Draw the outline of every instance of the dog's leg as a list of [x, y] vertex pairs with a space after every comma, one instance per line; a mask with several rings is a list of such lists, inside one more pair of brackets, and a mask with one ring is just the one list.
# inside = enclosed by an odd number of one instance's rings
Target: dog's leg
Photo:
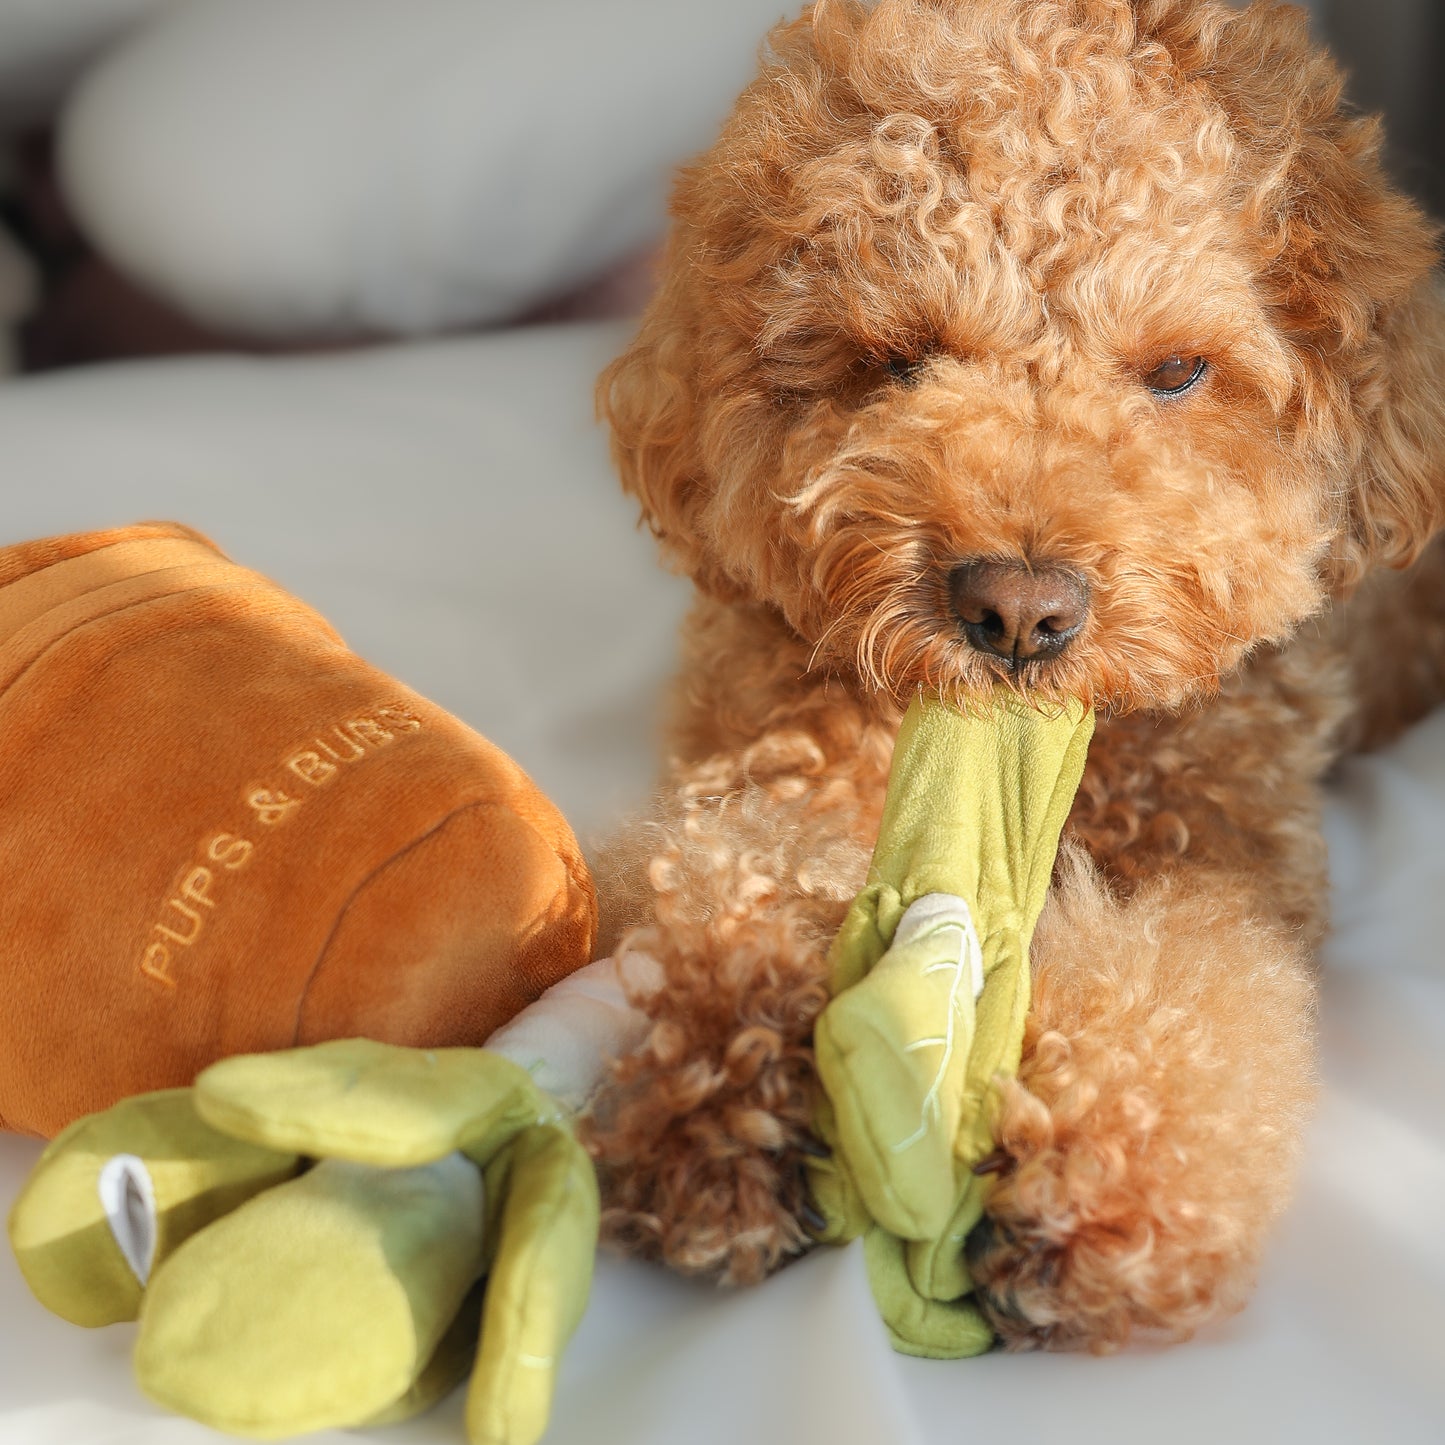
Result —
[[1136, 1327], [1181, 1336], [1245, 1303], [1267, 1228], [1287, 1201], [1314, 1086], [1312, 980], [1308, 952], [1300, 936], [1256, 916], [1250, 883], [1223, 875], [1175, 874], [1120, 900], [1077, 854], [1056, 886], [1034, 942], [1034, 997], [1019, 1080], [1004, 1091], [997, 1135], [1006, 1163], [969, 1247], [970, 1268], [997, 1330], [1010, 1345], [1105, 1349], [1120, 1345]]
[[674, 734], [682, 756], [654, 814], [630, 828], [598, 865], [606, 927], [629, 922], [618, 949], [653, 959], [661, 985], [645, 1004], [654, 1024], [644, 1045], [623, 1061], [594, 1108], [588, 1136], [604, 1182], [605, 1232], [632, 1253], [661, 1258], [673, 1268], [738, 1283], [756, 1280], [806, 1245], [800, 1148], [807, 1148], [813, 1083], [811, 1028], [826, 1000], [826, 960], [831, 938], [865, 875], [877, 827], [898, 718], [871, 712], [838, 687], [807, 676], [808, 653], [760, 611], [705, 608], [693, 620], [690, 638], [699, 662], [686, 672], [683, 717]]
[[612, 1083], [595, 1105], [587, 1140], [603, 1175], [606, 1234], [630, 1253], [659, 1258], [681, 1272], [714, 1275], [729, 1283], [753, 1283], [807, 1243], [799, 1219], [805, 1204], [797, 1153], [808, 1137], [813, 1073], [810, 1039], [815, 1018], [826, 1002], [827, 947], [866, 865], [867, 849], [813, 830], [820, 819], [773, 786], [744, 782], [718, 797], [682, 798], [675, 814], [654, 820], [661, 830], [647, 863], [656, 917], [623, 938], [618, 956], [641, 953], [654, 963], [659, 986], [643, 1004], [654, 1024], [643, 1046], [618, 1064]]
[[1244, 1303], [1268, 1228], [1288, 1197], [1315, 1084], [1312, 946], [1325, 924], [1326, 876], [1315, 783], [1330, 759], [1349, 705], [1343, 670], [1313, 643], [1265, 658], [1209, 708], [1186, 719], [1130, 719], [1101, 728], [1071, 826], [1075, 842], [1060, 869], [1032, 947], [1034, 995], [1019, 1080], [1003, 1091], [997, 1131], [1000, 1167], [983, 1226], [969, 1240], [970, 1268], [997, 1329], [1014, 1346], [1109, 1349], [1140, 1328], [1182, 1336]]
[[[1316, 779], [1329, 763], [1348, 705], [1344, 669], [1311, 647], [1266, 657], [1218, 703], [1186, 719], [1135, 718], [1101, 727], [1070, 826], [1071, 853], [1034, 939], [1036, 995], [1019, 1083], [1005, 1092], [998, 1127], [1005, 1160], [972, 1254], [977, 1278], [1002, 1333], [1013, 1342], [1108, 1348], [1138, 1326], [1183, 1332], [1242, 1301], [1265, 1229], [1286, 1196], [1314, 1078], [1309, 946], [1324, 925], [1325, 857], [1318, 837]], [[799, 1151], [807, 1146], [813, 1071], [810, 1030], [825, 1001], [825, 955], [831, 936], [864, 875], [881, 805], [896, 718], [870, 717], [853, 698], [763, 680], [754, 692], [713, 637], [719, 667], [694, 676], [696, 747], [679, 769], [662, 813], [630, 834], [643, 919], [622, 944], [655, 959], [663, 982], [648, 1006], [655, 1024], [646, 1045], [623, 1062], [592, 1123], [591, 1144], [603, 1169], [612, 1239], [682, 1269], [740, 1282], [756, 1279], [806, 1244]]]

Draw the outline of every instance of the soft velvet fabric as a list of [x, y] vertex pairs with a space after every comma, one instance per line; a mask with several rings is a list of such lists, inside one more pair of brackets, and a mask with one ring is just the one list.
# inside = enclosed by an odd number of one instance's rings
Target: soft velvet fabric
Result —
[[187, 1083], [214, 1058], [357, 1034], [426, 1047], [474, 1044], [591, 954], [596, 916], [592, 886], [567, 823], [510, 759], [450, 715], [357, 658], [314, 611], [183, 527], [158, 524], [21, 545], [0, 553], [0, 915], [0, 962], [6, 981], [0, 1015], [0, 1124], [44, 1136], [127, 1095]]

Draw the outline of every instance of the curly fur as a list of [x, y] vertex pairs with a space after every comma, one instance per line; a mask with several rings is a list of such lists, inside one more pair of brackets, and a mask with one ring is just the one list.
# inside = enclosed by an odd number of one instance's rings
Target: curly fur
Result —
[[[1381, 172], [1378, 125], [1342, 107], [1339, 74], [1289, 7], [1165, 0], [823, 0], [773, 33], [762, 67], [712, 149], [679, 178], [664, 280], [636, 339], [599, 386], [621, 474], [669, 558], [697, 581], [668, 779], [654, 815], [617, 844], [610, 914], [621, 949], [649, 953], [662, 968], [651, 1037], [620, 1069], [592, 1124], [614, 1238], [684, 1269], [751, 1281], [805, 1246], [798, 1158], [810, 1115], [812, 1022], [824, 1002], [825, 943], [865, 870], [902, 703], [920, 685], [966, 698], [993, 686], [999, 665], [969, 645], [948, 598], [950, 568], [976, 557], [1069, 567], [1089, 584], [1088, 624], [1062, 657], [1018, 667], [1006, 680], [1041, 704], [1078, 694], [1103, 710], [1054, 895], [1033, 947], [1037, 1000], [1019, 1081], [999, 1095], [1003, 1170], [970, 1263], [996, 1324], [1010, 1343], [1113, 1348], [1138, 1327], [1179, 1335], [1243, 1302], [1268, 1225], [1284, 1204], [1313, 1080], [1309, 947], [1326, 923], [1317, 783], [1343, 746], [1381, 741], [1440, 696], [1445, 667], [1440, 548], [1399, 581], [1442, 522], [1444, 308], [1431, 280], [1433, 229]], [[1164, 400], [1141, 380], [1163, 356], [1205, 356], [1200, 384]]]

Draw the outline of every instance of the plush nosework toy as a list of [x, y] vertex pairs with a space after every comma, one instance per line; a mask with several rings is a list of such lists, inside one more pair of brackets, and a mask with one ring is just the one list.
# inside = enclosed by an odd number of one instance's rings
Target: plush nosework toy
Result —
[[[0, 1102], [35, 1129], [71, 1114], [96, 1072], [100, 1099], [188, 1074], [216, 1055], [346, 1032], [442, 1042], [485, 1035], [547, 980], [582, 963], [591, 940], [591, 895], [565, 826], [505, 759], [442, 713], [358, 663], [313, 614], [179, 529], [157, 528], [29, 548], [9, 575], [41, 581], [0, 589], [0, 674], [50, 692], [0, 692], [31, 745], [53, 761], [107, 718], [121, 773], [35, 787], [10, 763], [19, 806], [0, 837], [7, 868], [30, 859], [22, 898], [0, 898], [4, 920], [30, 932], [14, 1019], [40, 1028], [45, 974], [58, 971], [75, 998], [101, 998], [130, 1031], [116, 1036], [97, 1018], [87, 1036], [100, 1068], [69, 1062], [74, 1079], [11, 1058]], [[586, 1301], [599, 1211], [592, 1171], [548, 1085], [572, 1111], [646, 1024], [603, 964], [566, 979], [494, 1038], [494, 1048], [405, 1049], [360, 1039], [233, 1059], [206, 1070], [194, 1087], [149, 1094], [75, 1122], [47, 1151], [10, 1218], [16, 1257], [39, 1299], [78, 1324], [141, 1318], [136, 1372], [155, 1399], [214, 1425], [261, 1438], [399, 1418], [424, 1407], [475, 1366], [466, 1414], [473, 1441], [531, 1445], [545, 1426], [557, 1361]], [[991, 1088], [1018, 1063], [1028, 999], [1028, 946], [1092, 730], [1082, 708], [1045, 718], [1004, 694], [978, 716], [920, 698], [903, 724], [870, 881], [848, 915], [833, 954], [833, 999], [817, 1026], [818, 1128], [834, 1150], [813, 1172], [829, 1241], [863, 1236], [873, 1290], [896, 1345], [909, 1352], [954, 1357], [987, 1347], [989, 1329], [971, 1304], [962, 1243], [983, 1208]], [[168, 847], [190, 852], [170, 873], [117, 846], [136, 826], [135, 799], [172, 798]], [[51, 884], [70, 911], [46, 911], [48, 873], [65, 857], [36, 840], [90, 818], [93, 835]], [[88, 968], [70, 967], [52, 939], [90, 948]]]
[[563, 1113], [517, 1064], [474, 1045], [590, 957], [596, 926], [593, 888], [567, 824], [511, 761], [455, 719], [356, 658], [317, 614], [181, 526], [155, 525], [46, 541], [0, 552], [0, 966], [0, 1115], [7, 1126], [47, 1135], [79, 1117], [49, 1148], [11, 1214], [10, 1234], [22, 1271], [42, 1303], [82, 1325], [144, 1317], [135, 1360], [140, 1381], [158, 1401], [223, 1428], [264, 1437], [400, 1417], [423, 1407], [475, 1368], [469, 1423], [474, 1439], [528, 1443], [544, 1426], [555, 1362], [589, 1291], [598, 1214], [594, 1174]]
[[49, 540], [0, 552], [0, 969], [0, 1126], [48, 1137], [74, 1118], [139, 1092], [190, 1083], [204, 1066], [224, 1056], [354, 1035], [426, 1046], [475, 1044], [592, 953], [596, 902], [578, 847], [562, 817], [508, 758], [452, 716], [356, 658], [316, 613], [181, 526], [157, 525]]

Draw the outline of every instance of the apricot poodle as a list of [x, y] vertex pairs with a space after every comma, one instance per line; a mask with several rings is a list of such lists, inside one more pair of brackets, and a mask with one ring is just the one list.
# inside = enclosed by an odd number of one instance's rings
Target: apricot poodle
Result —
[[970, 697], [1002, 678], [1041, 703], [1076, 694], [1099, 708], [1100, 726], [1033, 953], [1035, 997], [1021, 1074], [997, 1099], [1001, 1167], [967, 1259], [982, 1300], [1008, 1344], [1111, 1349], [1139, 1329], [1181, 1336], [1244, 1302], [1267, 1230], [1287, 1200], [1315, 1087], [1313, 948], [1327, 922], [1319, 783], [1341, 751], [1386, 739], [1442, 694], [1445, 566], [1431, 547], [1445, 495], [1445, 311], [1433, 283], [1434, 230], [1383, 174], [1378, 125], [1341, 104], [1341, 78], [1294, 8], [1183, 0], [822, 0], [772, 34], [763, 65], [712, 149], [680, 177], [663, 282], [634, 342], [600, 384], [620, 471], [669, 558], [696, 581], [666, 784], [656, 810], [614, 849], [609, 907], [621, 950], [647, 953], [663, 970], [647, 1043], [621, 1063], [592, 1124], [614, 1239], [681, 1269], [751, 1282], [807, 1246], [811, 1025], [823, 1004], [826, 945], [865, 874], [902, 707], [919, 686]]

